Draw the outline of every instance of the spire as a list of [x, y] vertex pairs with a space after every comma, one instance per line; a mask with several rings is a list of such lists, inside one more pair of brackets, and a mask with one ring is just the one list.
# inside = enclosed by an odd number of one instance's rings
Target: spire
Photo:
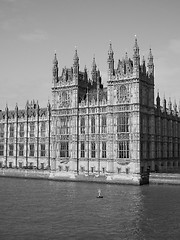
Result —
[[135, 41], [133, 49], [134, 52], [133, 57], [133, 67], [134, 65], [133, 71], [135, 74], [139, 74], [140, 61], [139, 48], [137, 41], [137, 38], [135, 34]]
[[92, 67], [91, 76], [92, 74], [92, 79], [95, 83], [97, 79], [97, 72], [96, 68], [97, 66], [95, 60], [95, 55], [93, 58]]
[[96, 70], [97, 65], [96, 64], [95, 59], [95, 55], [93, 56], [92, 69]]
[[160, 103], [159, 90], [158, 90], [156, 99], [156, 103], [158, 108], [160, 107]]
[[108, 65], [108, 71], [109, 81], [111, 77], [114, 73], [114, 54], [112, 49], [112, 45], [111, 41], [110, 41], [108, 53], [108, 57], [107, 61]]
[[75, 46], [75, 52], [73, 60], [74, 60], [74, 64], [79, 64], [79, 58], [77, 52], [77, 48]]
[[126, 51], [125, 56], [125, 62], [128, 62], [128, 55]]
[[141, 70], [142, 68], [142, 73], [146, 74], [146, 66], [144, 54], [142, 60], [142, 65]]
[[74, 74], [76, 77], [76, 82], [78, 80], [79, 66], [79, 58], [77, 53], [77, 49], [75, 46], [75, 51], [73, 59], [74, 63], [73, 61], [73, 70]]
[[113, 58], [114, 53], [112, 49], [112, 45], [111, 41], [110, 41], [108, 53], [109, 58]]
[[163, 112], [166, 112], [166, 101], [165, 96], [164, 94], [163, 101]]
[[18, 112], [18, 104], [16, 102], [15, 109], [16, 115]]
[[173, 108], [176, 115], [177, 113], [177, 107], [176, 100], [174, 100], [174, 103]]
[[55, 51], [53, 62], [53, 71], [52, 69], [53, 73], [53, 83], [57, 82], [58, 80], [58, 62], [56, 54], [56, 53]]
[[154, 68], [153, 57], [152, 52], [150, 47], [149, 51], [148, 60], [148, 65], [147, 63], [148, 69], [148, 75], [151, 76], [151, 75], [154, 76]]
[[139, 56], [139, 47], [137, 41], [137, 36], [135, 34], [135, 43], [133, 48], [134, 52], [134, 56], [137, 55], [135, 56]]
[[172, 105], [171, 98], [169, 98], [168, 107], [169, 113], [171, 113], [172, 109]]
[[151, 48], [150, 47], [149, 52], [148, 59], [150, 63], [150, 60], [152, 64], [153, 62], [153, 57]]
[[58, 65], [57, 55], [56, 57], [56, 52], [55, 52], [53, 61], [53, 65], [57, 65], [56, 66]]
[[6, 103], [5, 111], [7, 114], [8, 110], [8, 104]]

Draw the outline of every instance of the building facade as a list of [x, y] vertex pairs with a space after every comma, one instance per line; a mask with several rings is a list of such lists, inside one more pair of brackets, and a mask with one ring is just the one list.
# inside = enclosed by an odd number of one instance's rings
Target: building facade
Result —
[[170, 99], [167, 107], [165, 97], [161, 106], [160, 102], [159, 92], [154, 105], [154, 66], [152, 53], [150, 48], [147, 65], [144, 58], [140, 61], [139, 47], [136, 38], [133, 49], [133, 56], [131, 60], [126, 53], [124, 58], [118, 61], [116, 68], [114, 62], [114, 54], [111, 42], [109, 47], [107, 63], [108, 67], [108, 76], [107, 87], [103, 87], [101, 74], [93, 57], [91, 76], [88, 76], [86, 66], [82, 72], [79, 67], [79, 58], [76, 49], [73, 60], [73, 66], [70, 68], [63, 68], [61, 74], [59, 75], [58, 61], [55, 53], [53, 62], [52, 93], [52, 104], [48, 103], [46, 108], [40, 108], [38, 102], [27, 102], [25, 109], [20, 111], [17, 105], [14, 111], [10, 111], [7, 106], [5, 110], [0, 112], [0, 167], [20, 168], [24, 167], [28, 168], [49, 169], [57, 171], [60, 173], [72, 173], [78, 175], [116, 176], [117, 177], [127, 175], [140, 175], [149, 171], [164, 172], [176, 172], [180, 171], [180, 115], [175, 102], [172, 106]]

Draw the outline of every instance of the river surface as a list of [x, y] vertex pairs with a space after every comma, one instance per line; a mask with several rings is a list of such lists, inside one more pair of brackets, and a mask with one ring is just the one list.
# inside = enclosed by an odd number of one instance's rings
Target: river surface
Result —
[[[180, 239], [180, 186], [131, 186], [89, 183], [63, 182], [36, 180], [15, 179], [11, 178], [0, 178], [0, 240], [53, 240], [80, 239], [84, 240], [93, 239], [101, 240], [108, 239], [132, 240], [151, 239], [163, 240]], [[100, 188], [104, 198], [100, 199], [96, 198], [98, 192]]]

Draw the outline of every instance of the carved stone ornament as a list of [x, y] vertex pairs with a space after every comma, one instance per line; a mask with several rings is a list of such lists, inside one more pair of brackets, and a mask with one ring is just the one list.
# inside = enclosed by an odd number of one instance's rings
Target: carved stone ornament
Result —
[[69, 92], [64, 90], [65, 91], [60, 92], [59, 97], [59, 106], [62, 107], [68, 107], [70, 103], [70, 99]]
[[129, 93], [126, 86], [124, 85], [119, 85], [121, 86], [117, 86], [117, 103], [129, 102]]
[[126, 159], [123, 159], [115, 161], [118, 163], [116, 164], [123, 165], [127, 165], [131, 162], [130, 161]]

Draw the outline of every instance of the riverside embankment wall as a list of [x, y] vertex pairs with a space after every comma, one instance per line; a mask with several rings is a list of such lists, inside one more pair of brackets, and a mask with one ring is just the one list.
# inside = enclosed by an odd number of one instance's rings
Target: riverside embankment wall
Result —
[[0, 169], [0, 177], [22, 178], [31, 179], [41, 179], [48, 180], [63, 181], [67, 181], [88, 182], [104, 183], [119, 184], [123, 184], [138, 185], [142, 184], [141, 178], [139, 174], [135, 175], [136, 174], [130, 175], [125, 174], [117, 175], [106, 175], [102, 176], [94, 175], [83, 175], [79, 174], [79, 175], [73, 173], [67, 172], [59, 172], [47, 170], [40, 170], [20, 169], [10, 169], [2, 168], [4, 169]]
[[150, 185], [153, 184], [163, 184], [180, 185], [180, 173], [177, 174], [173, 173], [150, 173], [149, 177], [149, 181], [140, 179], [140, 177], [136, 175], [113, 175], [103, 176], [91, 175], [87, 176], [83, 175], [79, 175], [71, 173], [50, 171], [51, 170], [41, 170], [19, 169], [8, 169], [2, 168], [4, 169], [0, 169], [0, 177], [20, 178], [33, 179], [55, 180], [56, 181], [68, 181], [87, 182], [104, 183], [119, 184], [123, 184], [138, 185], [145, 184], [149, 183]]

